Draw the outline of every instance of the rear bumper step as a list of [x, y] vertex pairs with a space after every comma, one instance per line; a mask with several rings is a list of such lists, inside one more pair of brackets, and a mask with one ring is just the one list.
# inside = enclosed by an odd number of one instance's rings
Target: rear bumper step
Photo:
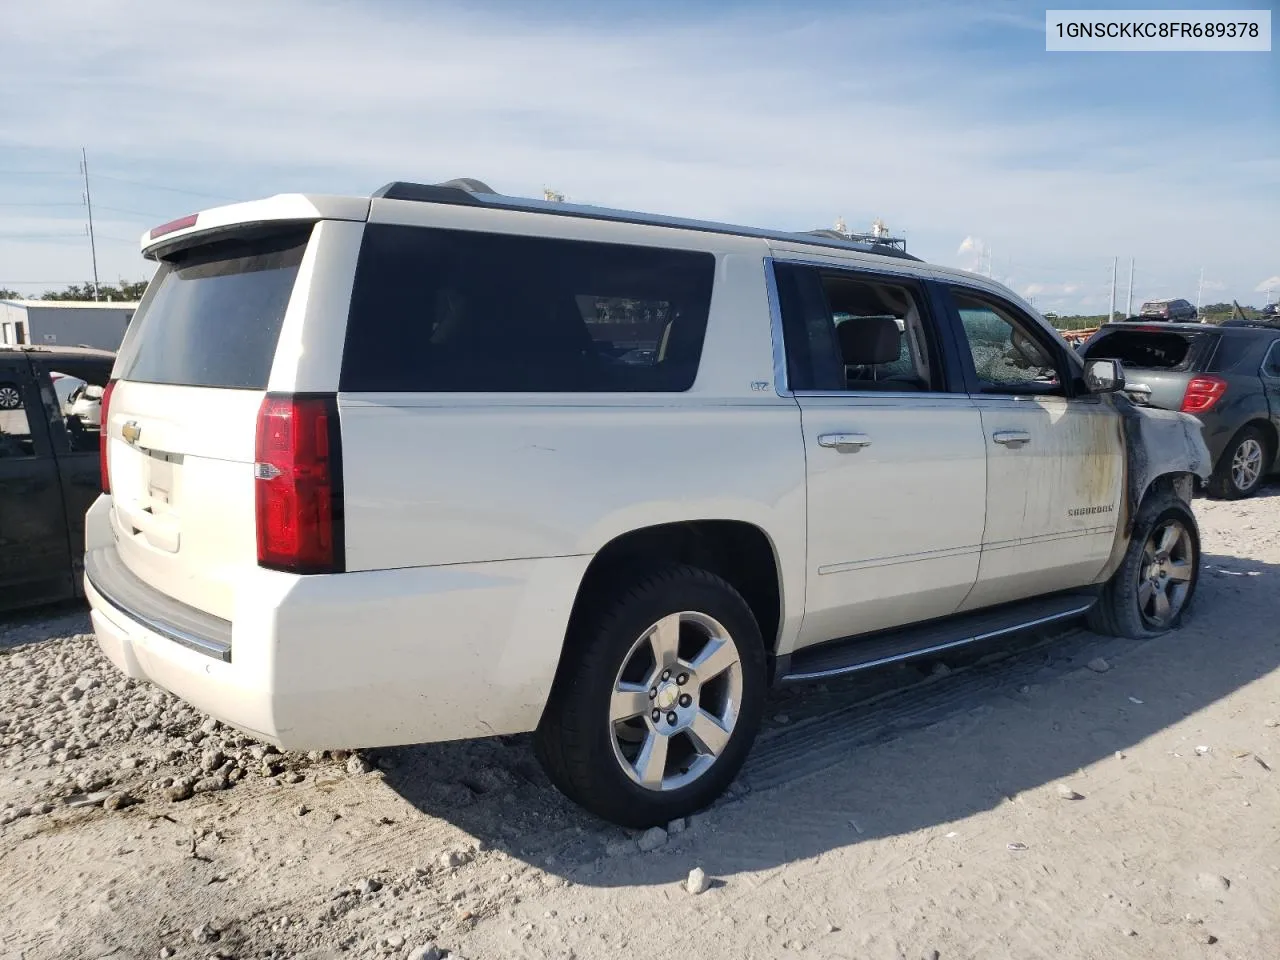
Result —
[[1030, 629], [1079, 616], [1097, 601], [1097, 588], [1046, 596], [949, 617], [897, 630], [832, 641], [797, 651], [787, 661], [777, 664], [778, 683], [802, 682], [868, 669]]
[[187, 648], [225, 662], [231, 662], [232, 641], [232, 622], [203, 612], [167, 596], [136, 577], [124, 564], [114, 546], [89, 550], [85, 556], [85, 574], [93, 589], [117, 611], [147, 629]]

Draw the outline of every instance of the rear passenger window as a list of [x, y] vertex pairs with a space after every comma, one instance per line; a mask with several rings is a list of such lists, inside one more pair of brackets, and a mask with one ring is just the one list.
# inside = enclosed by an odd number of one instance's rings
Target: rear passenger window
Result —
[[[1234, 336], [1224, 333], [1214, 353], [1210, 367], [1211, 372], [1220, 373], [1243, 373], [1254, 374], [1257, 362], [1255, 349], [1259, 342], [1252, 336]], [[1248, 362], [1253, 358], [1252, 363]]]
[[1280, 378], [1280, 340], [1273, 341], [1262, 368], [1262, 374], [1268, 377]]
[[789, 385], [796, 390], [875, 392], [917, 392], [944, 389], [920, 289], [908, 281], [849, 271], [776, 263], [774, 267], [787, 351]]
[[344, 350], [340, 389], [355, 392], [556, 392], [683, 391], [691, 388], [697, 373], [707, 323], [715, 266], [713, 254], [546, 238], [373, 224], [367, 226], [357, 269]]
[[62, 418], [71, 453], [90, 453], [99, 451], [101, 439], [101, 399], [110, 375], [110, 366], [106, 363], [70, 363], [59, 364], [61, 369], [49, 371], [56, 401]]

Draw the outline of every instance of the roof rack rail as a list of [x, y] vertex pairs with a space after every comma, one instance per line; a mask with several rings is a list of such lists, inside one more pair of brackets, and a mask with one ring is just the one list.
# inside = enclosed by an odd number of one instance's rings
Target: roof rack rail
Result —
[[372, 194], [372, 198], [471, 206], [551, 214], [559, 216], [656, 226], [719, 234], [807, 244], [920, 262], [922, 259], [890, 245], [854, 241], [841, 236], [830, 236], [825, 232], [799, 232], [777, 231], [585, 205], [502, 195], [495, 192], [483, 182], [472, 178], [458, 178], [436, 185], [396, 181], [384, 185]]

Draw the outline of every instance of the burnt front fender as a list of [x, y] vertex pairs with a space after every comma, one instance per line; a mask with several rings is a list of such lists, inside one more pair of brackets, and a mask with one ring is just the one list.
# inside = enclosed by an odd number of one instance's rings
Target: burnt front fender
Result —
[[1212, 460], [1202, 435], [1202, 423], [1189, 414], [1136, 405], [1118, 393], [1112, 400], [1121, 420], [1125, 449], [1125, 478], [1122, 510], [1111, 555], [1097, 582], [1108, 580], [1122, 562], [1133, 533], [1133, 525], [1139, 508], [1154, 484], [1166, 478], [1175, 493], [1189, 504], [1195, 487], [1190, 478], [1207, 479], [1212, 471]]

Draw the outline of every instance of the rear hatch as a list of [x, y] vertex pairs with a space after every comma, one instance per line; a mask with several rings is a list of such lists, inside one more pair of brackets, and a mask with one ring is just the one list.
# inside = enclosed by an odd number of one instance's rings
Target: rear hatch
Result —
[[1204, 370], [1220, 335], [1211, 328], [1180, 328], [1176, 325], [1143, 327], [1132, 326], [1099, 332], [1083, 349], [1085, 359], [1114, 359], [1120, 361], [1126, 373], [1126, 392], [1141, 402], [1165, 409], [1178, 410], [1182, 405], [1188, 382], [1198, 372]]
[[117, 360], [110, 396], [106, 459], [112, 502], [112, 519], [120, 560], [138, 578], [169, 597], [219, 618], [231, 619], [237, 578], [257, 563], [255, 507], [255, 431], [286, 312], [313, 225], [288, 224], [219, 233], [215, 240], [167, 253], [129, 328]]

